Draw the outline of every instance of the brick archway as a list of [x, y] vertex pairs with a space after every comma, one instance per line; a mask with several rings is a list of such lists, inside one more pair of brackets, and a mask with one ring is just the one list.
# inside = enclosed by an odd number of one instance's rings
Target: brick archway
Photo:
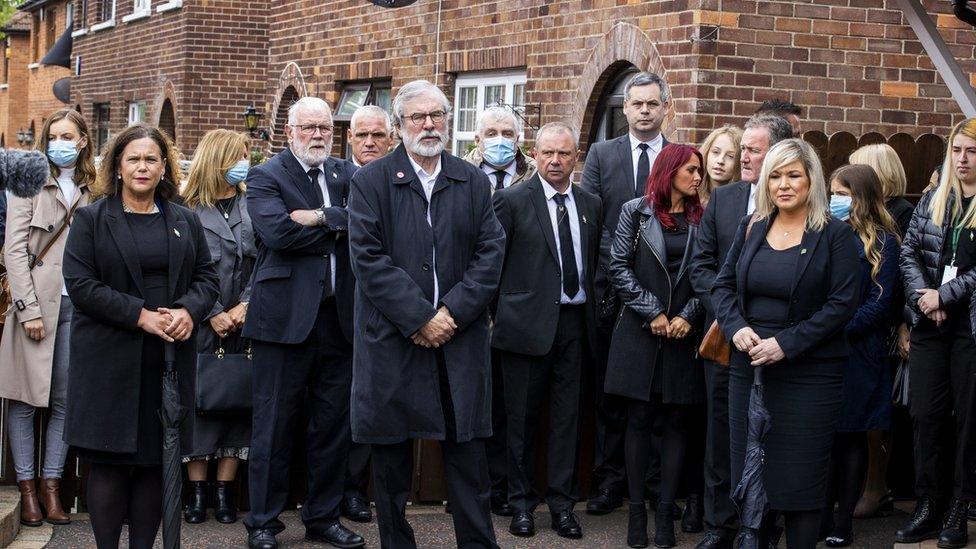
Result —
[[176, 115], [177, 109], [176, 94], [175, 87], [171, 81], [167, 80], [162, 87], [162, 93], [157, 97], [155, 109], [155, 126], [164, 130], [173, 141], [175, 145], [178, 144], [177, 124], [178, 118]]
[[[570, 121], [574, 128], [578, 128], [584, 138], [589, 135], [596, 103], [622, 63], [629, 63], [641, 70], [657, 73], [668, 82], [667, 72], [662, 59], [655, 45], [643, 30], [634, 25], [622, 22], [616, 24], [592, 49], [580, 79], [573, 106]], [[671, 110], [666, 116], [663, 133], [668, 139], [673, 139], [676, 129], [673, 123], [675, 117], [674, 106], [674, 98], [672, 97]], [[588, 147], [588, 143], [583, 143], [583, 148]]]
[[[282, 99], [285, 98], [289, 102], [285, 109], [293, 102], [298, 99], [308, 95], [308, 91], [306, 83], [300, 67], [294, 62], [288, 62], [279, 76], [273, 102], [265, 112], [270, 114], [272, 118], [269, 125], [272, 142], [278, 137], [280, 122], [276, 116], [281, 107]], [[297, 93], [297, 97], [293, 96]]]

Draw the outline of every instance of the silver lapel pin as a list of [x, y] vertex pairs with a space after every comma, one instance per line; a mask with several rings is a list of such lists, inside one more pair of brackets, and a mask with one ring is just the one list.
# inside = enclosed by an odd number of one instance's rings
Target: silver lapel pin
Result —
[[803, 248], [802, 250], [801, 248], [800, 255], [801, 255], [805, 254], [807, 251], [807, 249]]
[[179, 229], [174, 228], [173, 231], [176, 237], [179, 238], [182, 236], [178, 230]]

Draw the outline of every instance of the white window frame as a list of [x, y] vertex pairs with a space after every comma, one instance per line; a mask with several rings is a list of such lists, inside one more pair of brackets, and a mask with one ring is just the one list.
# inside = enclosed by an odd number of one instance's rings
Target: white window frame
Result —
[[123, 23], [134, 21], [150, 16], [152, 12], [151, 7], [151, 0], [133, 0], [133, 12], [129, 15], [123, 17]]
[[475, 131], [458, 131], [460, 101], [459, 100], [461, 88], [477, 87], [476, 110], [476, 119], [485, 109], [485, 88], [500, 85], [505, 85], [504, 103], [512, 106], [514, 99], [514, 89], [516, 85], [527, 85], [527, 79], [525, 70], [512, 71], [485, 73], [475, 73], [459, 74], [456, 79], [455, 86], [452, 134], [452, 149], [456, 155], [462, 155], [466, 152], [459, 150], [459, 142], [474, 141]]
[[146, 101], [134, 101], [128, 103], [128, 125], [132, 125], [136, 123], [142, 122], [145, 120], [146, 108]]

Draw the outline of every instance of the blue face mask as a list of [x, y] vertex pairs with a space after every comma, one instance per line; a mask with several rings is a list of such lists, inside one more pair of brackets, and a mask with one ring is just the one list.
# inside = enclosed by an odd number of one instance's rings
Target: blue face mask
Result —
[[516, 152], [515, 141], [500, 136], [489, 138], [484, 140], [484, 148], [483, 159], [494, 167], [503, 168], [509, 165], [515, 158]]
[[246, 179], [249, 168], [249, 160], [240, 160], [226, 172], [225, 177], [226, 182], [232, 187], [235, 187]]
[[830, 212], [832, 217], [842, 221], [846, 221], [849, 219], [852, 206], [852, 198], [848, 196], [837, 195], [835, 194], [830, 196]]
[[77, 148], [77, 142], [61, 140], [55, 140], [48, 143], [47, 155], [50, 161], [60, 168], [65, 168], [71, 166], [76, 162], [79, 152]]

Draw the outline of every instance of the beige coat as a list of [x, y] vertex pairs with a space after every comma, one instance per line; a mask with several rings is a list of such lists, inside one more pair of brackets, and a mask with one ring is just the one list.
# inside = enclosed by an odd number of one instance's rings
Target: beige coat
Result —
[[[65, 230], [32, 271], [29, 267], [29, 256], [40, 252], [59, 229], [67, 216], [69, 206], [55, 180], [51, 178], [36, 197], [27, 199], [10, 196], [8, 203], [4, 258], [10, 285], [12, 305], [6, 313], [6, 322], [3, 336], [0, 340], [0, 397], [19, 401], [38, 407], [48, 407], [56, 331], [63, 286], [62, 259], [69, 230]], [[27, 320], [43, 319], [45, 337], [39, 342], [30, 339], [21, 324]], [[82, 185], [75, 192], [74, 199], [79, 208], [89, 203], [91, 197], [86, 185]], [[18, 302], [22, 303], [23, 309], [18, 308]]]
[[[534, 159], [523, 154], [519, 147], [516, 151], [516, 173], [512, 181], [511, 186], [530, 179], [536, 174], [537, 170], [536, 163]], [[483, 161], [481, 151], [475, 147], [463, 157], [464, 160], [480, 168]], [[494, 191], [494, 185], [492, 185], [492, 194]]]

